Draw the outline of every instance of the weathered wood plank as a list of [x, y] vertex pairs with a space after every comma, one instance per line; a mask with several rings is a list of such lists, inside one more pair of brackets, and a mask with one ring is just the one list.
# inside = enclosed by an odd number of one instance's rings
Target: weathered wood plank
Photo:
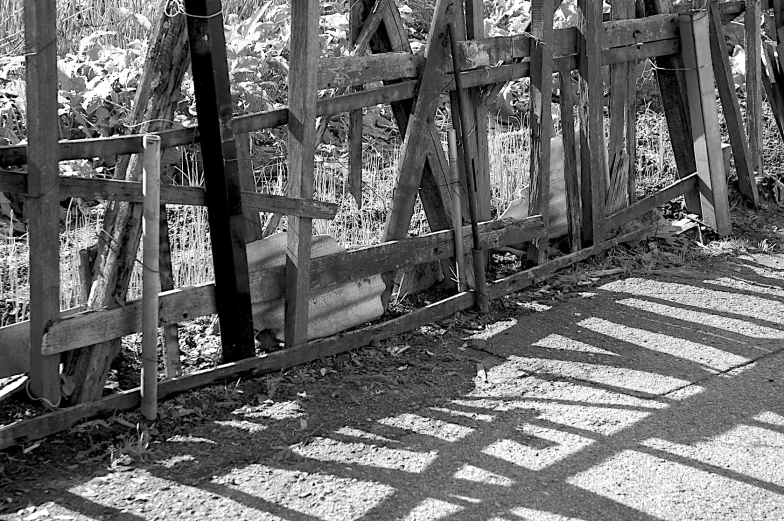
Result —
[[[637, 19], [604, 22], [601, 32], [601, 47], [603, 52], [622, 47], [637, 46], [643, 44], [679, 38], [678, 15], [666, 14]], [[507, 63], [517, 59], [529, 58], [531, 54], [531, 37], [527, 34], [509, 36], [493, 37], [462, 42], [460, 47], [461, 69], [495, 66], [499, 62]], [[575, 54], [579, 35], [576, 28], [554, 30], [553, 34], [552, 53], [555, 58]]]
[[423, 57], [407, 53], [384, 53], [364, 56], [347, 56], [332, 58], [326, 58], [319, 61], [318, 89], [336, 89], [376, 82], [385, 81], [418, 78], [425, 61]]
[[[680, 55], [674, 55], [664, 56], [654, 61], [657, 68], [656, 74], [658, 82], [674, 155], [679, 177], [683, 178], [697, 171], [691, 131], [690, 117], [687, 102], [683, 61]], [[669, 14], [673, 13], [672, 0], [645, 0], [645, 10], [647, 15], [662, 14]], [[696, 191], [684, 195], [687, 209], [690, 213], [700, 214], [701, 208], [699, 195]]]
[[571, 83], [571, 70], [565, 61], [559, 64], [558, 69], [560, 85], [560, 97], [561, 121], [564, 156], [564, 179], [569, 235], [570, 252], [573, 253], [579, 250], [581, 246], [581, 215], [579, 182], [576, 153], [576, 135], [574, 127], [574, 101]]
[[145, 141], [145, 151], [143, 159], [143, 196], [144, 194], [142, 227], [143, 233], [143, 276], [142, 285], [143, 289], [141, 375], [141, 413], [149, 421], [154, 421], [157, 416], [158, 345], [159, 262], [160, 230], [160, 165], [161, 161], [160, 138], [156, 136], [146, 136]]
[[743, 126], [743, 121], [728, 54], [726, 50], [726, 42], [717, 2], [711, 2], [709, 6], [710, 24], [710, 39], [711, 53], [717, 86], [721, 100], [735, 163], [740, 190], [755, 207], [759, 201], [759, 196], [753, 167], [751, 163], [748, 142]]
[[603, 242], [604, 236], [605, 199], [608, 173], [605, 159], [606, 149], [604, 134], [603, 82], [602, 77], [600, 44], [602, 17], [602, 4], [591, 0], [578, 0], [578, 28], [581, 34], [579, 41], [580, 103], [581, 176], [583, 244], [586, 247]]
[[640, 217], [651, 210], [681, 195], [697, 189], [699, 184], [699, 178], [697, 172], [684, 178], [678, 180], [660, 191], [608, 216], [606, 223], [607, 230], [611, 230]]
[[[141, 182], [110, 179], [102, 179], [71, 176], [59, 176], [60, 184], [59, 196], [61, 199], [72, 198], [96, 199], [135, 202], [142, 203]], [[161, 199], [163, 204], [179, 204], [201, 206], [205, 205], [204, 189], [200, 187], [165, 185], [161, 185]], [[28, 174], [20, 172], [15, 172], [0, 170], [0, 192], [6, 192], [22, 194], [28, 194]]]
[[[314, 158], [316, 143], [317, 86], [319, 45], [319, 3], [308, 0], [292, 0], [292, 19], [290, 70], [288, 80], [289, 104], [289, 130], [288, 141], [289, 147], [288, 170], [289, 195], [306, 200], [314, 199]], [[287, 234], [285, 312], [285, 330], [286, 346], [290, 348], [307, 342], [310, 278], [312, 219], [306, 217], [290, 216]]]
[[745, 33], [746, 65], [746, 115], [748, 139], [749, 143], [750, 162], [757, 175], [763, 176], [762, 152], [764, 148], [762, 126], [763, 121], [762, 114], [762, 74], [761, 67], [762, 45], [761, 22], [761, 9], [760, 0], [746, 0], [746, 8], [744, 21]]
[[60, 307], [59, 296], [60, 266], [59, 245], [60, 214], [59, 195], [59, 171], [57, 157], [57, 142], [59, 135], [57, 76], [56, 4], [54, 0], [32, 0], [24, 3], [26, 64], [27, 128], [29, 143], [29, 226], [30, 274], [30, 390], [33, 395], [56, 406], [60, 400], [59, 358], [42, 354], [42, 342], [48, 323], [59, 316]]
[[[43, 351], [50, 354], [60, 353], [135, 333], [140, 332], [142, 325], [142, 312], [143, 304], [141, 300], [125, 302], [125, 306], [108, 310], [93, 310], [72, 315], [54, 322], [44, 336]], [[211, 283], [193, 287], [181, 288], [161, 293], [159, 297], [159, 326], [163, 327], [168, 325], [216, 313], [215, 294], [215, 285]], [[8, 333], [15, 333], [13, 342], [24, 342], [25, 338], [14, 331], [6, 332], [4, 327], [0, 332], [0, 338], [5, 339], [9, 337]]]
[[276, 213], [297, 216], [310, 219], [322, 219], [333, 220], [339, 207], [339, 204], [319, 201], [294, 198], [269, 194], [264, 194], [252, 192], [242, 192], [244, 202], [248, 208], [257, 211]]
[[[488, 108], [482, 101], [482, 88], [475, 87], [468, 91], [469, 108], [473, 113], [475, 122], [477, 147], [475, 162], [476, 176], [477, 214], [479, 221], [485, 221], [491, 219], [492, 215], [491, 201], [492, 197], [492, 189], [488, 138], [489, 134], [488, 123]], [[485, 37], [484, 24], [484, 0], [464, 0], [464, 5], [466, 24], [466, 38], [471, 39], [479, 39]]]
[[197, 110], [205, 175], [205, 186], [216, 279], [216, 299], [221, 327], [222, 361], [229, 362], [252, 356], [255, 352], [247, 258], [245, 246], [245, 224], [242, 206], [242, 197], [237, 160], [236, 138], [232, 128], [232, 103], [220, 0], [186, 0], [187, 19]]
[[[358, 210], [362, 208], [363, 136], [363, 108], [350, 111], [348, 119], [348, 180], [349, 190], [357, 205]], [[360, 54], [357, 42], [364, 28], [366, 33], [370, 33], [370, 28], [365, 29], [362, 22], [373, 23], [367, 20], [364, 11], [364, 3], [360, 1], [355, 1], [350, 10], [349, 29], [351, 42], [354, 46], [354, 55]], [[379, 20], [372, 29], [373, 35], [383, 19], [383, 14], [371, 11], [370, 16], [374, 16]], [[388, 0], [381, 0], [382, 6], [377, 1], [375, 9], [386, 9]], [[369, 45], [370, 37], [367, 37], [364, 46]], [[365, 87], [359, 86], [356, 90], [361, 91]], [[418, 77], [419, 70], [415, 76]]]
[[[533, 41], [531, 52], [531, 69], [529, 115], [531, 142], [529, 215], [541, 215], [546, 228], [549, 228], [550, 170], [550, 137], [552, 133], [552, 92], [553, 56], [551, 50], [553, 43], [553, 8], [554, 0], [533, 0], [531, 8], [532, 17], [531, 30]], [[548, 257], [548, 238], [529, 242], [528, 259], [538, 265], [545, 263]]]
[[690, 117], [695, 156], [700, 184], [699, 188], [703, 221], [721, 235], [726, 235], [732, 233], [732, 227], [723, 158], [713, 71], [711, 64], [709, 33], [709, 16], [705, 12], [693, 15], [681, 15], [680, 23], [683, 49], [682, 49], [689, 100]]
[[[628, 136], [629, 126], [629, 112], [636, 112], [636, 106], [634, 92], [630, 83], [629, 76], [633, 74], [636, 63], [623, 62], [610, 66], [610, 97], [609, 108], [610, 124], [608, 157], [611, 168], [610, 184], [608, 188], [607, 213], [611, 212], [629, 205], [629, 178], [634, 172], [628, 167], [629, 155], [629, 148], [636, 148], [636, 143], [631, 141]], [[616, 0], [612, 6], [612, 18], [617, 21], [624, 20], [633, 15], [634, 8], [633, 0]], [[673, 25], [677, 27], [677, 20], [673, 20]]]
[[[0, 366], [0, 378], [3, 378], [29, 372], [29, 355], [30, 333], [30, 325], [29, 320], [6, 326], [0, 328], [0, 358], [3, 362]], [[59, 319], [63, 319], [83, 311], [83, 307], [79, 306], [65, 310], [60, 312]]]

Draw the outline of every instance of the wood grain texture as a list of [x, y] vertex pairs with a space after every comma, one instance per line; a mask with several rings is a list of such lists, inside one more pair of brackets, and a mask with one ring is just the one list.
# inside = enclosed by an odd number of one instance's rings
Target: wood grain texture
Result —
[[[59, 176], [60, 187], [59, 196], [61, 200], [76, 197], [90, 200], [94, 199], [142, 203], [142, 197], [141, 182], [109, 179], [102, 179], [71, 176]], [[205, 200], [204, 189], [200, 187], [165, 185], [161, 185], [161, 199], [163, 204], [180, 204], [202, 206], [206, 204]], [[28, 174], [20, 172], [15, 172], [0, 170], [0, 192], [8, 192], [22, 194], [28, 194]]]
[[572, 73], [565, 60], [558, 65], [559, 80], [561, 121], [564, 157], [564, 179], [570, 252], [574, 253], [581, 248], [581, 214], [579, 180], [579, 174], [577, 168], [575, 123], [574, 114], [574, 99], [572, 91]]
[[746, 8], [744, 20], [746, 59], [746, 89], [747, 95], [746, 102], [747, 130], [749, 143], [750, 161], [752, 166], [758, 175], [763, 175], [762, 153], [763, 149], [762, 114], [762, 81], [761, 60], [762, 44], [761, 21], [761, 0], [746, 0]]
[[[611, 169], [610, 184], [608, 188], [607, 212], [609, 213], [629, 205], [629, 187], [630, 183], [629, 148], [636, 148], [636, 142], [632, 142], [628, 137], [629, 123], [629, 112], [636, 112], [636, 101], [635, 92], [630, 84], [629, 78], [635, 70], [637, 63], [622, 62], [610, 66], [610, 91], [609, 112], [610, 126], [608, 148], [608, 156]], [[615, 22], [628, 19], [634, 12], [633, 0], [616, 0], [612, 6], [612, 17]], [[672, 23], [677, 26], [677, 21]], [[631, 21], [639, 23], [638, 20]]]
[[[314, 158], [316, 143], [316, 111], [319, 44], [319, 3], [312, 0], [292, 0], [291, 52], [288, 90], [289, 94], [289, 153], [288, 164], [290, 196], [306, 200], [313, 200], [314, 184]], [[288, 348], [307, 342], [310, 277], [312, 219], [307, 217], [291, 216], [287, 230], [285, 316], [285, 335]]]
[[[550, 162], [550, 138], [552, 134], [552, 92], [553, 56], [551, 51], [553, 42], [553, 8], [554, 0], [533, 0], [531, 8], [532, 18], [531, 33], [534, 40], [531, 51], [530, 90], [529, 118], [531, 141], [529, 215], [541, 215], [546, 227], [549, 228]], [[548, 239], [544, 239], [529, 242], [528, 259], [538, 265], [547, 262]]]
[[[363, 108], [350, 111], [348, 119], [348, 178], [349, 190], [357, 205], [358, 210], [362, 208], [362, 194], [363, 148]], [[363, 26], [366, 21], [363, 2], [357, 1], [351, 6], [349, 24], [351, 42], [354, 46], [354, 54], [358, 53], [357, 39], [362, 35]], [[378, 22], [373, 30], [373, 35], [382, 21], [382, 15], [371, 12], [371, 15], [376, 15]], [[380, 0], [385, 4], [381, 8], [386, 9], [386, 0]], [[364, 90], [363, 86], [358, 86], [357, 91]], [[365, 46], [369, 45], [369, 38], [367, 38]], [[380, 7], [377, 2], [375, 9]], [[414, 77], [418, 77], [418, 70]]]
[[747, 137], [744, 131], [743, 121], [728, 54], [726, 48], [726, 41], [717, 2], [712, 0], [709, 6], [710, 24], [710, 39], [711, 55], [718, 89], [734, 158], [741, 193], [755, 206], [759, 203], [759, 196], [753, 166], [751, 161]]
[[[469, 90], [468, 94], [469, 108], [473, 113], [477, 146], [475, 161], [476, 177], [475, 181], [477, 198], [477, 216], [480, 221], [485, 221], [492, 218], [491, 198], [492, 194], [489, 147], [488, 138], [488, 108], [482, 101], [482, 90], [478, 86]], [[484, 26], [484, 0], [464, 0], [464, 5], [466, 28], [466, 38], [471, 39], [485, 38]]]
[[579, 30], [581, 34], [579, 41], [580, 102], [579, 106], [581, 153], [581, 194], [582, 204], [583, 246], [587, 247], [602, 242], [604, 237], [604, 219], [607, 171], [604, 131], [603, 82], [602, 77], [600, 41], [601, 36], [602, 12], [601, 4], [592, 0], [578, 0]]
[[[679, 53], [658, 58], [654, 62], [658, 68], [656, 74], [665, 114], [679, 177], [683, 178], [697, 171], [692, 138], [690, 118], [687, 101], [683, 60]], [[647, 15], [668, 15], [674, 12], [671, 0], [645, 0], [645, 10]], [[699, 192], [684, 193], [687, 210], [692, 213], [701, 214], [701, 206]]]
[[143, 294], [141, 372], [142, 415], [149, 421], [154, 421], [157, 416], [158, 345], [159, 281], [160, 213], [160, 165], [161, 161], [160, 138], [156, 136], [146, 136], [145, 141], [145, 151], [143, 159], [143, 219], [142, 223], [143, 235], [143, 255], [142, 280]]
[[356, 55], [321, 59], [319, 63], [319, 70], [318, 85], [319, 89], [338, 89], [375, 82], [418, 78], [426, 60], [422, 57], [408, 53], [386, 53], [363, 56]]
[[251, 356], [255, 353], [247, 257], [245, 247], [246, 237], [235, 135], [232, 126], [233, 111], [220, 0], [185, 0], [185, 10], [195, 16], [186, 16], [203, 161], [205, 174], [204, 179], [216, 282], [216, 300], [221, 328], [222, 361], [233, 361]]
[[34, 396], [48, 400], [52, 404], [58, 404], [60, 399], [59, 358], [42, 354], [43, 337], [50, 322], [59, 316], [60, 240], [59, 171], [57, 153], [57, 142], [59, 135], [57, 76], [56, 6], [54, 0], [31, 0], [24, 4], [25, 28], [27, 121], [29, 164], [29, 191], [28, 214], [30, 268], [30, 350], [29, 354], [30, 390]]
[[709, 34], [709, 15], [704, 11], [693, 15], [681, 15], [680, 22], [682, 38], [682, 53], [685, 67], [691, 126], [697, 170], [700, 181], [700, 195], [703, 221], [721, 235], [726, 235], [732, 233], [726, 176], [721, 148], [722, 144], [718, 116], [718, 109], [715, 93], [713, 69], [711, 65]]

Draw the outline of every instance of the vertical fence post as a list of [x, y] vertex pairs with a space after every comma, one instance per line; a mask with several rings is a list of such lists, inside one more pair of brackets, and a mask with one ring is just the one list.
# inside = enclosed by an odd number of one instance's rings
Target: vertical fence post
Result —
[[148, 135], [143, 138], [144, 151], [143, 156], [143, 177], [142, 181], [143, 209], [142, 229], [143, 237], [143, 298], [142, 321], [141, 413], [148, 421], [156, 420], [157, 412], [158, 317], [159, 287], [160, 207], [160, 136]]
[[243, 211], [236, 141], [232, 126], [233, 112], [223, 19], [220, 0], [184, 0], [186, 13], [203, 162], [205, 174], [204, 179], [215, 270], [216, 302], [220, 322], [223, 362], [231, 362], [255, 356], [254, 336], [246, 244], [245, 219]]
[[[532, 36], [530, 90], [530, 122], [531, 144], [529, 215], [541, 215], [549, 236], [550, 222], [550, 138], [552, 134], [552, 88], [553, 58], [552, 47], [554, 31], [553, 26], [553, 0], [533, 0], [531, 8], [532, 17], [531, 28]], [[549, 240], [547, 236], [530, 242], [527, 256], [538, 265], [546, 262], [548, 257], [547, 251]]]
[[[296, 198], [313, 199], [314, 191], [314, 162], [316, 131], [317, 81], [319, 49], [319, 4], [317, 0], [292, 0], [290, 68], [288, 81], [289, 99], [289, 195]], [[287, 348], [305, 343], [308, 338], [310, 276], [312, 231], [312, 219], [298, 216], [288, 216], [285, 288], [285, 340]]]
[[683, 62], [685, 69], [687, 91], [694, 151], [699, 181], [699, 191], [704, 222], [723, 236], [732, 232], [726, 177], [725, 173], [718, 117], [718, 111], [711, 60], [709, 36], [709, 17], [707, 11], [701, 11], [694, 14], [682, 14], [679, 19], [681, 34]]
[[60, 355], [42, 355], [43, 336], [49, 323], [58, 319], [60, 308], [59, 237], [60, 221], [58, 153], [59, 121], [57, 106], [57, 81], [56, 0], [27, 0], [24, 5], [25, 22], [28, 153], [28, 170], [30, 266], [30, 381], [32, 394], [53, 404], [59, 403], [60, 394], [59, 375]]
[[605, 159], [604, 119], [601, 41], [603, 32], [602, 19], [603, 15], [602, 2], [595, 0], [578, 0], [579, 29], [578, 44], [578, 64], [580, 76], [580, 115], [582, 217], [583, 229], [582, 240], [585, 247], [601, 243], [604, 239], [604, 229], [606, 182], [609, 173]]
[[746, 8], [744, 24], [745, 28], [746, 70], [747, 114], [747, 121], [751, 162], [758, 175], [763, 175], [762, 152], [763, 148], [762, 139], [762, 89], [761, 58], [762, 47], [761, 22], [761, 9], [760, 0], [746, 0]]

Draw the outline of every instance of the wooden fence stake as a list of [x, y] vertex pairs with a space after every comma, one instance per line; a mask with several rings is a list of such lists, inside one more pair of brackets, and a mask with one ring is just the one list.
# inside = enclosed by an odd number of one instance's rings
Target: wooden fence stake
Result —
[[721, 20], [721, 15], [717, 0], [712, 0], [709, 6], [710, 24], [710, 41], [712, 61], [718, 89], [726, 122], [736, 168], [740, 190], [755, 207], [759, 203], [759, 197], [754, 172], [754, 168], [750, 160], [749, 146], [743, 126], [743, 122], [738, 98], [734, 83], [729, 57], [726, 51], [726, 42]]
[[574, 127], [574, 102], [571, 83], [572, 75], [570, 65], [563, 59], [558, 66], [562, 133], [564, 156], [564, 178], [569, 236], [570, 252], [573, 253], [579, 250], [581, 246], [581, 228], [580, 193], [576, 153], [576, 135]]
[[[132, 114], [128, 119], [139, 124], [138, 132], [147, 133], [165, 130], [170, 127], [171, 114], [178, 99], [183, 77], [190, 63], [190, 54], [184, 51], [187, 45], [185, 16], [161, 16], [151, 36], [143, 72], [138, 84]], [[142, 205], [115, 201], [106, 214], [94, 270], [89, 306], [93, 308], [112, 308], [125, 301], [133, 267], [136, 263], [141, 229]], [[67, 356], [66, 373], [77, 383], [71, 402], [80, 403], [97, 399], [102, 396], [112, 360], [120, 348], [120, 339], [87, 346]], [[116, 179], [138, 182], [141, 178], [141, 155], [136, 153], [118, 162], [115, 172]], [[159, 0], [157, 12], [162, 12], [169, 1]], [[140, 137], [133, 137], [134, 141], [142, 142]]]
[[[359, 210], [362, 205], [362, 169], [363, 119], [364, 109], [360, 108], [349, 112], [348, 168], [349, 172], [348, 178], [350, 192], [354, 198]], [[351, 42], [355, 47], [363, 27], [363, 2], [357, 0], [351, 5], [349, 27]], [[362, 86], [356, 86], [357, 91], [362, 90]]]
[[143, 178], [143, 218], [142, 223], [143, 245], [143, 288], [141, 378], [141, 413], [148, 421], [154, 421], [157, 416], [158, 312], [159, 290], [160, 202], [160, 136], [149, 135], [144, 137]]
[[[657, 58], [653, 61], [657, 68], [656, 73], [676, 164], [679, 178], [684, 178], [697, 171], [692, 138], [689, 110], [687, 104], [687, 98], [682, 57], [676, 54]], [[645, 14], [650, 15], [670, 14], [674, 12], [672, 0], [645, 0]], [[687, 209], [690, 213], [701, 214], [701, 203], [698, 191], [684, 194]]]
[[458, 155], [456, 131], [453, 129], [448, 129], [448, 145], [450, 165], [450, 185], [452, 189], [453, 196], [452, 201], [452, 215], [453, 225], [455, 232], [455, 266], [457, 286], [457, 292], [467, 291], [465, 272], [464, 254], [462, 230], [462, 214], [460, 194], [461, 190], [458, 163]]
[[762, 152], [763, 148], [762, 119], [762, 88], [761, 57], [762, 47], [761, 22], [761, 9], [760, 0], [746, 0], [746, 9], [744, 21], [745, 31], [746, 65], [746, 80], [747, 104], [746, 111], [751, 164], [759, 176], [763, 176]]
[[[530, 80], [530, 123], [531, 147], [529, 215], [541, 215], [547, 229], [549, 229], [550, 175], [550, 137], [552, 133], [552, 89], [553, 59], [552, 51], [554, 30], [553, 23], [554, 0], [533, 0], [531, 7], [532, 18], [531, 27], [532, 38]], [[528, 259], [538, 265], [547, 262], [549, 239], [545, 237], [529, 243]]]
[[[291, 56], [288, 88], [289, 92], [289, 196], [309, 200], [314, 196], [314, 158], [316, 143], [316, 114], [319, 43], [319, 3], [311, 0], [292, 0]], [[286, 348], [306, 343], [308, 339], [308, 324], [311, 256], [312, 219], [290, 215], [287, 233], [287, 246], [285, 288], [285, 336]]]
[[[476, 148], [475, 165], [476, 169], [477, 215], [480, 221], [486, 221], [492, 219], [491, 208], [492, 188], [491, 184], [488, 136], [488, 113], [487, 106], [481, 103], [482, 95], [482, 89], [478, 87], [468, 90], [468, 110], [472, 112], [475, 130]], [[464, 0], [466, 35], [467, 39], [481, 39], [485, 37], [484, 26], [484, 0]]]
[[466, 118], [468, 114], [465, 99], [466, 93], [463, 88], [459, 71], [458, 50], [457, 38], [454, 25], [450, 23], [447, 27], [452, 53], [453, 72], [457, 94], [457, 111], [452, 107], [453, 122], [457, 112], [460, 132], [460, 141], [464, 144], [463, 156], [464, 168], [466, 175], [468, 191], [468, 202], [473, 240], [472, 257], [474, 263], [475, 277], [476, 303], [481, 313], [489, 313], [489, 302], [487, 296], [485, 264], [486, 266], [485, 256], [480, 244], [480, 238], [478, 228], [478, 208], [475, 178], [476, 174], [475, 159], [471, 159], [465, 148], [465, 141], [471, 129], [467, 126]]
[[[628, 205], [630, 201], [630, 187], [634, 186], [633, 176], [635, 171], [627, 165], [631, 160], [632, 149], [636, 147], [636, 143], [631, 140], [632, 136], [630, 130], [634, 121], [633, 116], [636, 112], [635, 95], [632, 80], [636, 62], [621, 62], [610, 67], [611, 80], [609, 109], [610, 121], [609, 144], [608, 156], [611, 168], [610, 184], [608, 188], [607, 213], [612, 213]], [[615, 0], [612, 5], [612, 20], [623, 20], [633, 17], [633, 0]], [[622, 164], [626, 168], [619, 168]], [[628, 162], [623, 161], [628, 158]]]
[[[185, 0], [186, 13], [205, 177], [205, 184], [214, 261], [218, 314], [221, 324], [221, 337], [224, 363], [255, 355], [248, 266], [245, 246], [246, 238], [235, 136], [232, 129], [232, 106], [221, 4], [220, 0]], [[292, 120], [291, 126], [297, 124]]]
[[29, 0], [24, 3], [26, 55], [26, 77], [28, 149], [28, 168], [30, 267], [30, 387], [34, 395], [54, 406], [60, 402], [59, 357], [42, 355], [43, 336], [49, 322], [58, 320], [60, 308], [59, 238], [60, 222], [58, 150], [59, 126], [57, 99], [57, 73], [56, 9], [55, 0]]
[[682, 14], [679, 18], [681, 33], [683, 59], [685, 68], [694, 150], [700, 184], [700, 193], [703, 220], [721, 235], [731, 234], [732, 229], [725, 171], [724, 166], [713, 71], [711, 64], [709, 33], [709, 17], [706, 10], [695, 14]]
[[578, 62], [580, 74], [580, 116], [582, 217], [583, 231], [582, 238], [584, 247], [600, 243], [604, 240], [604, 230], [606, 180], [609, 175], [605, 158], [604, 120], [601, 39], [603, 33], [602, 18], [602, 3], [595, 0], [578, 0], [579, 30], [581, 34], [578, 38]]

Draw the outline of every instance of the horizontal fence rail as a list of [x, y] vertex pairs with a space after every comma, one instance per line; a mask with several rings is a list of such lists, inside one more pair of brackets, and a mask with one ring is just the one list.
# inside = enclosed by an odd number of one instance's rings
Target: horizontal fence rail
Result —
[[[311, 291], [397, 269], [454, 257], [454, 231], [448, 230], [321, 257], [313, 259], [311, 269]], [[112, 310], [71, 311], [49, 327], [44, 337], [43, 351], [47, 354], [55, 354], [135, 333], [141, 330], [142, 301], [137, 299]], [[161, 327], [215, 313], [214, 286], [212, 283], [160, 293], [159, 323]], [[482, 248], [497, 248], [544, 236], [546, 230], [540, 216], [535, 216], [519, 221], [495, 220], [479, 224]], [[6, 363], [0, 367], [0, 377], [26, 372], [29, 347], [29, 321], [0, 328], [0, 358]], [[284, 267], [251, 273], [252, 294], [260, 301], [283, 297]], [[464, 245], [470, 246], [470, 227], [463, 227]]]

